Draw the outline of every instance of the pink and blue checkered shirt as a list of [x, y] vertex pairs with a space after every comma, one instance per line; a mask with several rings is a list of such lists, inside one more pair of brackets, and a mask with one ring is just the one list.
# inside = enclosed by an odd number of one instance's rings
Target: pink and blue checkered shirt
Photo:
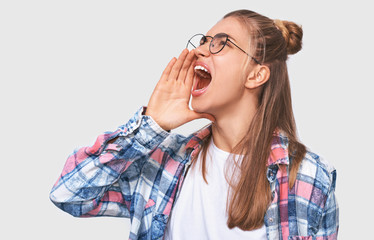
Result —
[[[68, 158], [61, 175], [51, 190], [50, 198], [56, 206], [76, 217], [106, 216], [127, 217], [131, 219], [131, 226], [129, 239], [162, 239], [172, 207], [183, 181], [184, 175], [192, 157], [201, 146], [202, 141], [211, 131], [211, 126], [206, 127], [199, 131], [187, 137], [165, 131], [154, 122], [151, 117], [142, 115], [145, 109], [143, 106], [125, 125], [119, 127], [116, 131], [106, 133], [98, 137], [93, 147], [84, 147], [73, 152]], [[268, 239], [297, 239], [301, 240], [324, 239], [336, 239], [338, 231], [338, 207], [334, 192], [336, 179], [336, 170], [314, 153], [308, 152], [301, 164], [294, 187], [289, 190], [288, 181], [288, 165], [293, 161], [289, 157], [287, 148], [288, 144], [287, 138], [280, 132], [274, 135], [268, 165], [267, 175], [271, 188], [273, 198], [265, 215], [265, 223]]]

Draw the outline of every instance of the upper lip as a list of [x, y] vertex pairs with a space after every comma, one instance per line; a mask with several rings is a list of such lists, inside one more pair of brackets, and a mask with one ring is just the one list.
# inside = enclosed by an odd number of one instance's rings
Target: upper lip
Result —
[[211, 73], [209, 66], [203, 62], [199, 61], [198, 61], [194, 64], [194, 68], [197, 66], [201, 66], [205, 68], [208, 72], [210, 75]]

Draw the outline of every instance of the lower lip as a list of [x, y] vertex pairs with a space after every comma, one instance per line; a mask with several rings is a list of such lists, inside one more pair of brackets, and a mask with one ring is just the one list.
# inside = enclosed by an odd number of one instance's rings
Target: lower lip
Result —
[[193, 97], [197, 97], [205, 93], [207, 90], [209, 86], [208, 84], [208, 86], [202, 89], [197, 90], [193, 90], [191, 94], [192, 94]]

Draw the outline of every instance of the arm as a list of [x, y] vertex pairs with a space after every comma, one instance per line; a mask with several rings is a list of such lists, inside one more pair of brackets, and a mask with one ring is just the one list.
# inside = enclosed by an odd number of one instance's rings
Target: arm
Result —
[[[94, 146], [80, 149], [72, 154], [68, 159], [61, 176], [51, 191], [50, 198], [59, 208], [75, 216], [103, 216], [103, 215], [128, 217], [130, 213], [131, 198], [137, 179], [146, 160], [152, 151], [165, 139], [168, 134], [165, 130], [170, 130], [198, 118], [207, 118], [214, 120], [212, 115], [205, 113], [197, 113], [189, 108], [189, 103], [194, 73], [194, 62], [196, 57], [193, 51], [183, 50], [178, 59], [173, 58], [165, 69], [152, 95], [145, 113], [144, 109], [138, 112], [134, 118], [116, 131], [99, 136]], [[141, 115], [143, 113], [148, 116]]]
[[[74, 216], [80, 217], [89, 216], [108, 216], [129, 217], [129, 213], [130, 199], [124, 199], [119, 182], [122, 173], [126, 172], [129, 167], [135, 163], [136, 167], [141, 168], [141, 165], [148, 156], [169, 134], [169, 133], [159, 127], [155, 121], [149, 116], [142, 115], [145, 109], [141, 108], [129, 122], [119, 128], [114, 132], [109, 132], [99, 136], [92, 147], [84, 147], [79, 149], [69, 156], [67, 160], [61, 175], [51, 190], [50, 197], [51, 201], [58, 207]], [[126, 195], [130, 194], [133, 189], [126, 189]]]

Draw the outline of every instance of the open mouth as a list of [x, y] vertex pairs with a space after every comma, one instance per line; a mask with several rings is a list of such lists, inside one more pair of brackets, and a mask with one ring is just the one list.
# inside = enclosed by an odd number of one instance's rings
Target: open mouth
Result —
[[195, 84], [193, 90], [193, 92], [197, 93], [199, 92], [203, 93], [207, 88], [209, 85], [212, 79], [212, 77], [209, 71], [206, 67], [200, 65], [196, 65], [194, 69], [195, 73]]

